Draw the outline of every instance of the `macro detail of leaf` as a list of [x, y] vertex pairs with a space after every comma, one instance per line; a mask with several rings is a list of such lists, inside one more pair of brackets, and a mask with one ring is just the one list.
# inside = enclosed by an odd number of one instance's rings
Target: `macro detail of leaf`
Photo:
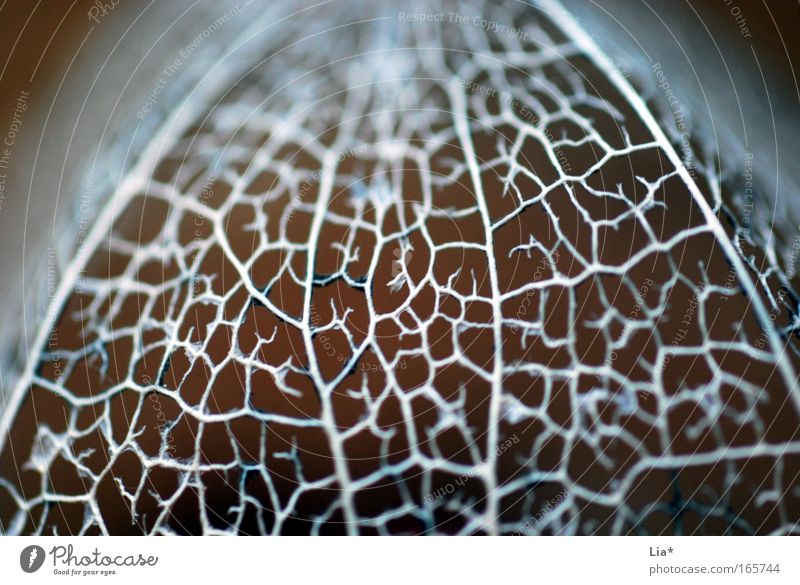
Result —
[[[712, 168], [693, 176], [683, 163], [665, 123], [576, 21], [555, 1], [543, 0], [534, 7], [509, 2], [483, 9], [489, 22], [513, 22], [528, 38], [511, 38], [476, 26], [410, 24], [394, 16], [356, 21], [333, 8], [325, 28], [304, 30], [298, 18], [282, 23], [307, 39], [282, 45], [263, 37], [252, 63], [217, 79], [166, 122], [113, 195], [68, 270], [4, 415], [0, 432], [0, 528], [7, 533], [381, 533], [795, 533], [800, 515], [797, 365], [791, 324], [775, 322], [776, 307], [792, 305], [771, 282], [779, 263], [755, 233], [742, 240]], [[453, 3], [453, 12], [478, 14], [474, 3]]]

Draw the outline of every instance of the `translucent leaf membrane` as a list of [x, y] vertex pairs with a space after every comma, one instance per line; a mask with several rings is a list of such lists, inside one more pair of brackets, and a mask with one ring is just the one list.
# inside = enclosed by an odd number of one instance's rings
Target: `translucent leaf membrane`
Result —
[[800, 451], [794, 353], [726, 228], [637, 94], [575, 23], [549, 1], [537, 10], [514, 2], [498, 5], [451, 4], [466, 21], [408, 23], [404, 11], [357, 24], [346, 11], [325, 13], [328, 30], [302, 41], [303, 19], [290, 20], [301, 39], [261, 62], [142, 164], [113, 196], [115, 211], [96, 227], [98, 245], [78, 274], [29, 375], [17, 385], [18, 400], [4, 420], [8, 434], [0, 461], [0, 523], [6, 533], [461, 533], [470, 534], [783, 533], [797, 531]]

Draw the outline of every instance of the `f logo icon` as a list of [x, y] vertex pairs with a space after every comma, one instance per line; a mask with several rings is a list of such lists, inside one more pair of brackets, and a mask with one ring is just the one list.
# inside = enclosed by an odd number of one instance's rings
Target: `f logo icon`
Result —
[[33, 573], [40, 569], [44, 562], [46, 554], [43, 548], [37, 545], [31, 545], [24, 548], [20, 554], [20, 565], [23, 571], [27, 573]]

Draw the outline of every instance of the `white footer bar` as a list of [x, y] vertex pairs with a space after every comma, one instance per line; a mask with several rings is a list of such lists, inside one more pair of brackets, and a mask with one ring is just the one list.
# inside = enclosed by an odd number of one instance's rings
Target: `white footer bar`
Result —
[[458, 537], [329, 538], [291, 537], [192, 538], [188, 537], [83, 537], [0, 537], [0, 583], [90, 582], [115, 584], [176, 583], [183, 585], [232, 582], [236, 579], [257, 578], [259, 583], [322, 583], [332, 585], [443, 583], [468, 584], [518, 583], [522, 584], [579, 582], [624, 584], [659, 583], [800, 583], [800, 540], [792, 537]]

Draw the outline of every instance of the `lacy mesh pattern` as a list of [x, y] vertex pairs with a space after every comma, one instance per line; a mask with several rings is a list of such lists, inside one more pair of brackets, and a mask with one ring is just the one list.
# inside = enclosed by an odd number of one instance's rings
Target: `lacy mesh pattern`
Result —
[[[5, 533], [457, 533], [470, 534], [795, 533], [800, 516], [797, 363], [731, 233], [689, 173], [642, 100], [574, 21], [551, 1], [533, 7], [511, 2], [479, 12], [473, 3], [448, 3], [443, 22], [414, 22], [386, 9], [363, 21], [331, 11], [323, 31], [307, 31], [294, 20], [298, 41], [276, 50], [264, 41], [263, 59], [192, 121], [149, 150], [113, 196], [95, 229], [95, 249], [67, 275], [69, 291], [6, 415], [0, 474], [0, 526]], [[513, 25], [516, 35], [473, 20]], [[469, 22], [451, 22], [450, 9]]]

